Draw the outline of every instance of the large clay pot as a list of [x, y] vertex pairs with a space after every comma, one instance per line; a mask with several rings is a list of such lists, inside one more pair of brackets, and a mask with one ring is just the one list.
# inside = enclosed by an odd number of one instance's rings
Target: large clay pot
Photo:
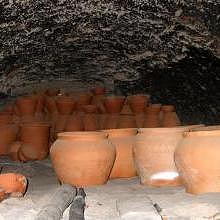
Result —
[[183, 180], [183, 182], [186, 188], [186, 192], [194, 194], [199, 194], [211, 192], [220, 192], [220, 128], [217, 128], [217, 130], [213, 130], [204, 128], [200, 132], [198, 128], [196, 131], [186, 132], [183, 139], [176, 150], [175, 155], [175, 159], [176, 165]]
[[137, 95], [129, 96], [128, 98], [128, 102], [133, 113], [135, 114], [139, 114], [144, 113], [146, 106], [148, 105], [149, 97], [148, 95], [143, 95], [139, 94], [141, 95]]
[[16, 105], [21, 116], [34, 115], [36, 110], [37, 103], [37, 99], [36, 98], [31, 96], [26, 96], [28, 97], [23, 97], [19, 98], [16, 102]]
[[145, 111], [146, 112], [146, 116], [145, 117], [143, 127], [149, 128], [160, 127], [160, 115], [159, 117], [160, 111], [160, 107], [158, 106], [159, 107], [153, 106], [155, 107], [152, 106], [148, 107], [147, 107]]
[[23, 195], [25, 193], [27, 185], [27, 181], [26, 177], [20, 174], [16, 173], [6, 173], [4, 174], [0, 174], [0, 188], [4, 190], [6, 194], [7, 193], [9, 194], [13, 197], [19, 197]]
[[51, 146], [50, 154], [53, 166], [58, 177], [61, 182], [81, 187], [85, 186], [94, 185], [98, 185], [105, 184], [107, 181], [114, 163], [116, 155], [116, 151], [115, 148], [109, 141], [106, 134], [102, 132], [68, 132], [64, 133], [60, 133], [58, 136], [58, 140]]
[[38, 155], [36, 159], [43, 159], [48, 155], [49, 149], [49, 144], [50, 128], [50, 124], [48, 123], [40, 123], [35, 122], [37, 123], [25, 123], [21, 125], [21, 127], [20, 138], [23, 143], [24, 144], [28, 144], [33, 150], [33, 152], [37, 151], [38, 153]]
[[65, 130], [66, 132], [79, 131], [83, 131], [84, 129], [83, 121], [81, 115], [77, 113], [76, 113], [72, 115], [68, 118], [68, 119], [66, 123]]
[[134, 149], [134, 155], [137, 171], [140, 177], [141, 183], [145, 185], [158, 186], [178, 186], [182, 184], [181, 179], [175, 166], [174, 159], [174, 153], [181, 140], [183, 139], [183, 132], [188, 130], [191, 128], [186, 126], [187, 127], [163, 128], [147, 128], [139, 129], [139, 133], [136, 137], [136, 141]]
[[121, 129], [105, 130], [105, 131], [108, 135], [109, 140], [115, 145], [116, 149], [116, 159], [110, 175], [110, 178], [127, 178], [136, 176], [136, 169], [134, 165], [133, 155], [132, 151], [134, 143], [134, 138], [137, 133], [137, 129], [133, 128], [129, 128], [131, 129]]
[[4, 125], [0, 126], [0, 155], [7, 155], [9, 152], [9, 148], [10, 144], [12, 144], [16, 139], [16, 138], [18, 131], [18, 127], [16, 125], [12, 124], [7, 124], [9, 125]]
[[121, 114], [119, 118], [119, 119], [118, 123], [117, 128], [135, 128], [137, 127], [136, 122], [134, 115], [131, 115]]
[[104, 101], [104, 105], [106, 109], [106, 112], [110, 114], [118, 114], [120, 113], [122, 109], [124, 104], [125, 98], [124, 96], [109, 96], [107, 97], [106, 97]]
[[56, 102], [58, 113], [62, 115], [69, 115], [73, 113], [76, 103], [74, 101], [72, 97], [65, 96], [61, 96], [57, 98]]

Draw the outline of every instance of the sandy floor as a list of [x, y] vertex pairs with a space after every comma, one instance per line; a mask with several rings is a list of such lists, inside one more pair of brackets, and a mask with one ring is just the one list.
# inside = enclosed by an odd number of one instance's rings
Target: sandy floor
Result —
[[[85, 220], [117, 220], [121, 219], [128, 220], [160, 220], [161, 216], [165, 219], [171, 219], [184, 220], [191, 219], [195, 220], [206, 219], [214, 219], [211, 217], [220, 212], [220, 193], [212, 193], [199, 196], [195, 196], [185, 193], [183, 188], [172, 187], [170, 188], [152, 188], [140, 185], [137, 177], [130, 179], [121, 179], [110, 181], [106, 185], [97, 187], [90, 187], [85, 189], [87, 196], [86, 201]], [[29, 182], [28, 190], [24, 198], [10, 198], [1, 202], [0, 205], [0, 220], [4, 219], [9, 220], [30, 220], [35, 218], [35, 216], [40, 209], [43, 203], [48, 200], [59, 185], [56, 177], [49, 160], [27, 163], [25, 164], [13, 162], [6, 158], [0, 158], [0, 164], [3, 168], [1, 173], [14, 172], [18, 172], [24, 174], [28, 178]], [[161, 213], [157, 212], [153, 205], [156, 203], [161, 209]], [[69, 208], [64, 213], [63, 219], [68, 220], [68, 214]]]

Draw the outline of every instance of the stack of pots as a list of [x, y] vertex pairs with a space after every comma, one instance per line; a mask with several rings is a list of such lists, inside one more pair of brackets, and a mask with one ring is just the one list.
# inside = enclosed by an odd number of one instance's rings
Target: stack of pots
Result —
[[184, 133], [184, 137], [175, 152], [175, 162], [186, 189], [186, 192], [194, 194], [199, 194], [211, 192], [220, 192], [220, 126], [211, 126], [209, 127], [205, 127], [194, 129], [190, 131]]
[[105, 119], [103, 127], [105, 128], [103, 129], [116, 129], [118, 126], [119, 119], [120, 117], [120, 113], [123, 107], [125, 101], [125, 97], [123, 96], [109, 96], [105, 98], [104, 102], [105, 110], [106, 108], [107, 115]]
[[139, 133], [137, 134], [136, 139], [134, 150], [134, 157], [137, 170], [139, 176], [142, 184], [146, 185], [155, 186], [178, 186], [182, 184], [182, 181], [176, 168], [174, 160], [174, 153], [176, 149], [182, 140], [184, 131], [188, 131], [194, 127], [199, 127], [202, 125], [198, 125], [194, 126], [182, 126], [170, 128], [147, 128], [139, 129]]
[[144, 126], [145, 110], [148, 104], [149, 104], [150, 96], [148, 95], [142, 94], [138, 94], [140, 95], [133, 95], [128, 97], [128, 102], [132, 111], [135, 116], [136, 122], [136, 124], [138, 128], [142, 128]]

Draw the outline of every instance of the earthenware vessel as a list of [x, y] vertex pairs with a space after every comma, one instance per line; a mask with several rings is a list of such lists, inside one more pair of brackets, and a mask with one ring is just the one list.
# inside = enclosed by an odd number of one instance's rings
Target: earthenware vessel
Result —
[[54, 96], [57, 96], [59, 94], [60, 90], [58, 89], [54, 89], [50, 88], [52, 89], [47, 89], [45, 92], [45, 94], [48, 96], [52, 96], [50, 97]]
[[72, 115], [71, 115], [68, 119], [66, 123], [65, 130], [67, 132], [78, 131], [82, 131], [84, 130], [84, 126], [82, 118], [80, 114], [76, 113]]
[[45, 101], [45, 95], [43, 94], [38, 94], [37, 96], [36, 94], [37, 102], [36, 110], [35, 115], [37, 113], [38, 114], [43, 112], [44, 111]]
[[132, 151], [134, 143], [134, 138], [137, 133], [137, 129], [133, 128], [128, 128], [130, 129], [122, 129], [104, 130], [104, 132], [109, 135], [108, 136], [109, 140], [115, 145], [116, 149], [116, 159], [112, 170], [110, 176], [110, 178], [128, 178], [136, 176], [136, 169], [134, 165], [133, 155]]
[[11, 195], [9, 196], [15, 197], [19, 197], [23, 195], [25, 193], [27, 185], [27, 181], [26, 177], [20, 174], [16, 173], [6, 173], [4, 174], [0, 174], [0, 188], [4, 190], [6, 194], [7, 193]]
[[57, 115], [55, 122], [55, 129], [54, 127], [55, 138], [57, 138], [57, 134], [64, 131], [66, 127], [68, 120], [70, 116], [68, 115], [59, 115], [61, 114]]
[[106, 114], [106, 117], [104, 122], [103, 129], [116, 129], [118, 126], [118, 124], [120, 116], [119, 114]]
[[159, 117], [160, 111], [160, 107], [154, 107], [150, 106], [146, 108], [145, 113], [145, 117], [143, 125], [143, 127], [149, 128], [160, 127], [160, 115]]
[[86, 92], [78, 94], [77, 98], [76, 96], [77, 100], [77, 106], [81, 106], [88, 105], [90, 104], [92, 100], [92, 96], [91, 93]]
[[[44, 159], [48, 153], [49, 152], [44, 151], [44, 155], [42, 152], [39, 158], [39, 150], [37, 146], [36, 145], [38, 145], [40, 147], [42, 147], [42, 143], [35, 143], [33, 148], [33, 143], [31, 144], [22, 143], [21, 147], [18, 150], [18, 155], [19, 161], [24, 162], [32, 161], [40, 159]], [[45, 146], [45, 148], [48, 148], [48, 146]]]
[[134, 115], [126, 114], [120, 114], [119, 119], [117, 126], [117, 128], [135, 128], [137, 127], [136, 122]]
[[58, 177], [61, 182], [69, 184], [80, 187], [86, 186], [97, 185], [105, 184], [107, 181], [114, 163], [116, 155], [116, 151], [114, 146], [109, 141], [106, 134], [102, 132], [66, 132], [58, 134], [58, 139], [55, 141], [50, 150], [50, 154], [53, 166]]
[[205, 127], [200, 130], [196, 129], [195, 131], [185, 132], [184, 137], [175, 152], [175, 162], [181, 176], [186, 189], [186, 192], [194, 194], [199, 194], [213, 192], [220, 192], [220, 132], [220, 128], [205, 128]]
[[98, 120], [99, 128], [101, 129], [105, 129], [106, 122], [107, 118], [107, 114], [101, 113], [99, 114], [98, 115]]
[[25, 96], [27, 97], [22, 97], [18, 99], [17, 98], [16, 105], [18, 109], [19, 113], [21, 116], [34, 115], [36, 110], [37, 102], [36, 98], [31, 96]]
[[146, 128], [140, 129], [136, 139], [134, 150], [134, 155], [137, 171], [140, 177], [141, 183], [145, 185], [156, 186], [178, 186], [182, 184], [181, 179], [175, 165], [174, 160], [174, 153], [179, 144], [183, 138], [183, 132], [188, 130], [191, 128], [187, 127], [182, 127], [166, 128]]
[[16, 139], [16, 138], [18, 131], [18, 127], [16, 125], [12, 124], [6, 124], [8, 125], [4, 125], [0, 126], [0, 155], [7, 155], [9, 151], [9, 145], [13, 143]]
[[58, 112], [57, 109], [56, 102], [54, 98], [50, 97], [46, 97], [45, 100], [45, 106], [49, 114], [53, 114]]
[[137, 95], [133, 95], [128, 97], [128, 102], [132, 111], [135, 115], [139, 114], [144, 113], [146, 107], [147, 107], [149, 99], [149, 96], [148, 95], [144, 95], [141, 94]]
[[18, 157], [18, 152], [22, 144], [22, 142], [18, 141], [14, 141], [16, 142], [12, 142], [9, 146], [9, 152], [8, 154], [10, 158], [14, 161], [20, 161]]
[[97, 111], [97, 107], [94, 105], [85, 105], [83, 109], [85, 114], [84, 114], [83, 118], [83, 122], [85, 131], [94, 131], [99, 130], [98, 118]]
[[72, 97], [65, 96], [61, 96], [56, 99], [56, 101], [57, 109], [59, 114], [64, 115], [69, 115], [73, 113], [75, 106], [76, 108], [76, 103], [73, 99]]
[[163, 112], [163, 117], [161, 123], [162, 127], [171, 127], [180, 126], [181, 124], [181, 123], [176, 113], [177, 112]]
[[110, 114], [118, 114], [120, 113], [122, 109], [124, 104], [125, 98], [124, 96], [109, 96], [107, 97], [106, 97], [104, 101], [104, 105], [106, 109], [106, 112]]

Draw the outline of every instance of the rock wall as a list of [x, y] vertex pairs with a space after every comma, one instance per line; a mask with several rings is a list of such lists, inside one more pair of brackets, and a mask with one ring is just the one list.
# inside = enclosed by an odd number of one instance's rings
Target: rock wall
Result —
[[[41, 85], [53, 86], [53, 81], [69, 82], [69, 87], [80, 88], [85, 88], [95, 84], [104, 84], [113, 93], [151, 92], [154, 100], [163, 102], [176, 104], [181, 118], [185, 121], [199, 121], [211, 123], [217, 122], [219, 105], [217, 101], [220, 48], [220, 2], [213, 0], [171, 0], [167, 1], [159, 0], [129, 0], [123, 1], [107, 0], [0, 0], [0, 91], [9, 95]], [[192, 117], [191, 113], [199, 110], [199, 114]]]

